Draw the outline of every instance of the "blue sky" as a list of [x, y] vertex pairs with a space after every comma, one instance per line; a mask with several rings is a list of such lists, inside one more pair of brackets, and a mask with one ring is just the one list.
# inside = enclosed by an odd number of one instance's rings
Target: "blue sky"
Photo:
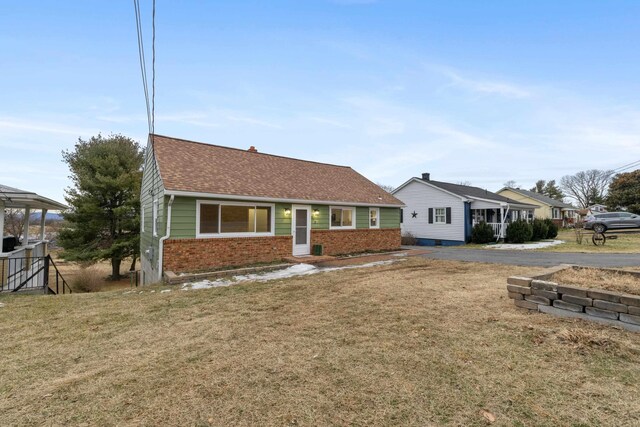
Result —
[[[581, 170], [615, 168], [640, 159], [640, 64], [637, 42], [640, 38], [640, 1], [385, 1], [349, 0], [172, 2], [157, 0], [156, 133], [241, 148], [254, 145], [262, 152], [349, 165], [374, 181], [396, 186], [423, 172], [430, 172], [433, 179], [474, 184], [495, 191], [510, 179], [528, 188], [538, 179], [557, 179]], [[132, 1], [77, 1], [3, 2], [0, 16], [0, 95], [0, 183], [34, 191], [61, 200], [70, 180], [60, 151], [72, 148], [78, 137], [87, 138], [98, 133], [123, 133], [145, 144], [147, 127], [138, 56]], [[151, 2], [142, 0], [147, 56], [150, 60]]]

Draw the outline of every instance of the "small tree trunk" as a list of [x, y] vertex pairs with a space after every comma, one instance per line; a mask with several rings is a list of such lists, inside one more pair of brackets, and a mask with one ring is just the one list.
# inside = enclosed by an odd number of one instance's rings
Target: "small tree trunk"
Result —
[[135, 254], [132, 258], [132, 261], [131, 266], [129, 271], [135, 271], [136, 267], [137, 256], [136, 258]]
[[120, 272], [119, 274], [120, 269], [121, 259], [117, 258], [112, 258], [111, 262], [112, 266], [112, 274], [111, 276], [112, 280], [119, 280], [120, 278]]

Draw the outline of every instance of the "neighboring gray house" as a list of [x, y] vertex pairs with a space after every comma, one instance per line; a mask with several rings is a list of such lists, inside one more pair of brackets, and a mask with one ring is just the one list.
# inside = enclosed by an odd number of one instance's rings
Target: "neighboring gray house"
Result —
[[507, 226], [512, 220], [519, 219], [532, 220], [537, 205], [518, 202], [481, 188], [431, 180], [429, 173], [423, 173], [421, 178], [412, 178], [394, 190], [392, 194], [406, 205], [403, 211], [401, 229], [403, 234], [410, 233], [417, 238], [419, 245], [461, 245], [470, 240], [473, 225], [484, 220], [493, 227], [496, 239], [504, 238]]

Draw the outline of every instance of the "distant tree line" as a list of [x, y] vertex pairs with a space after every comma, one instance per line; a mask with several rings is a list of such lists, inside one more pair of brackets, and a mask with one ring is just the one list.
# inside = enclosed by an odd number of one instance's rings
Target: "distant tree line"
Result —
[[[581, 208], [586, 208], [595, 204], [604, 204], [611, 210], [625, 209], [631, 212], [640, 214], [640, 169], [630, 172], [616, 174], [613, 170], [604, 170], [592, 169], [561, 177], [559, 186], [555, 180], [538, 180], [530, 190], [563, 202], [565, 198], [571, 199]], [[520, 187], [514, 180], [504, 182], [504, 187], [515, 188]]]

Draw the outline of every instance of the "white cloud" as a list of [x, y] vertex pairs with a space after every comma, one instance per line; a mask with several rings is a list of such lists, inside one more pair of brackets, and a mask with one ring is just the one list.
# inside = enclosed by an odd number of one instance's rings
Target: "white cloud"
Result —
[[458, 71], [448, 67], [427, 65], [426, 68], [443, 75], [449, 79], [449, 86], [460, 88], [476, 93], [501, 96], [509, 98], [528, 98], [532, 96], [532, 89], [527, 87], [510, 82], [494, 80], [490, 80], [475, 78], [464, 76]]

